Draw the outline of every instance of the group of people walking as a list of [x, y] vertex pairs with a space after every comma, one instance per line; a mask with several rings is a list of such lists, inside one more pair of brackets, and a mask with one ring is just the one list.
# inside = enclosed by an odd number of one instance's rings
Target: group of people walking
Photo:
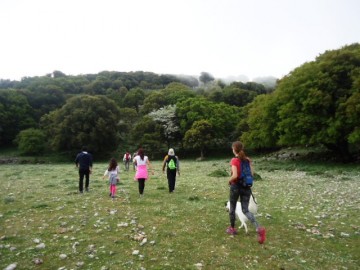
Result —
[[[264, 243], [266, 236], [265, 228], [259, 225], [254, 215], [248, 210], [251, 193], [251, 188], [241, 184], [242, 166], [242, 162], [249, 162], [251, 169], [251, 173], [253, 174], [250, 158], [245, 154], [243, 144], [237, 141], [232, 144], [232, 151], [234, 155], [230, 162], [231, 170], [231, 176], [229, 182], [230, 192], [229, 194], [230, 208], [229, 214], [230, 224], [226, 231], [229, 234], [234, 235], [238, 234], [235, 228], [235, 217], [237, 201], [240, 200], [242, 211], [255, 227], [258, 235], [258, 241], [260, 244]], [[145, 183], [149, 178], [149, 172], [154, 173], [152, 166], [149, 159], [145, 154], [141, 147], [132, 157], [133, 166], [136, 171], [134, 180], [138, 182], [138, 188], [140, 197], [144, 195]], [[83, 147], [82, 151], [76, 156], [75, 163], [79, 170], [79, 192], [83, 194], [83, 181], [85, 176], [85, 191], [89, 191], [89, 176], [92, 170], [92, 155], [88, 153], [86, 147]], [[180, 167], [179, 160], [175, 153], [174, 149], [170, 148], [163, 161], [162, 170], [167, 176], [169, 193], [173, 193], [175, 189], [176, 178], [176, 174], [180, 175]], [[108, 177], [110, 188], [110, 196], [114, 199], [116, 192], [116, 184], [120, 181], [119, 174], [120, 170], [115, 158], [112, 158], [107, 169], [104, 174], [103, 178]], [[132, 155], [127, 151], [123, 158], [125, 169], [128, 172]]]
[[[149, 159], [145, 154], [144, 150], [141, 147], [132, 157], [128, 151], [124, 154], [123, 159], [125, 171], [129, 171], [130, 164], [131, 160], [133, 162], [134, 170], [136, 170], [134, 180], [138, 182], [138, 187], [140, 198], [144, 195], [145, 183], [149, 178], [149, 173], [155, 174]], [[81, 152], [76, 156], [75, 163], [79, 170], [79, 192], [83, 194], [84, 184], [84, 177], [85, 179], [85, 191], [89, 191], [89, 180], [93, 164], [92, 155], [87, 152], [87, 148], [83, 147]], [[175, 189], [176, 174], [180, 175], [180, 165], [178, 157], [175, 154], [174, 149], [170, 148], [167, 155], [165, 157], [163, 162], [162, 171], [166, 172], [168, 181], [169, 193], [173, 193]], [[120, 179], [120, 169], [116, 159], [111, 157], [108, 167], [104, 172], [103, 179], [108, 177], [110, 189], [109, 197], [115, 198], [116, 194], [116, 186]]]

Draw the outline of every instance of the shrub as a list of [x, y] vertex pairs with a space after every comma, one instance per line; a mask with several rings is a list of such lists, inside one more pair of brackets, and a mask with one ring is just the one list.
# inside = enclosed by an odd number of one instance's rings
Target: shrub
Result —
[[41, 130], [32, 128], [21, 131], [18, 135], [16, 141], [17, 142], [19, 151], [23, 154], [34, 155], [38, 155], [44, 152], [46, 144], [45, 140], [46, 140], [45, 134]]

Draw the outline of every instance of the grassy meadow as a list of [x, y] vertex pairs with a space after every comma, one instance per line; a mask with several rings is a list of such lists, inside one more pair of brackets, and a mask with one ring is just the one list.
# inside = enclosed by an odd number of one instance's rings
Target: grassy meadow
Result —
[[78, 173], [73, 164], [34, 164], [0, 165], [0, 270], [16, 263], [16, 269], [218, 269], [360, 269], [360, 174], [359, 165], [324, 164], [315, 162], [270, 160], [260, 157], [254, 159], [255, 170], [261, 176], [256, 180], [253, 191], [258, 203], [257, 221], [267, 228], [267, 241], [262, 245], [258, 244], [254, 227], [250, 223], [248, 235], [242, 228], [237, 236], [230, 236], [225, 233], [229, 220], [224, 204], [228, 197], [228, 184], [229, 158], [196, 162], [188, 159], [181, 162], [181, 176], [177, 178], [175, 194], [168, 193], [166, 176], [161, 173], [161, 161], [152, 162], [155, 169], [154, 174], [146, 184], [144, 197], [140, 198], [132, 169], [128, 172], [121, 171], [121, 181], [118, 185], [117, 199], [113, 200], [109, 197], [107, 180], [102, 179], [107, 163], [95, 163], [90, 182], [90, 193], [78, 194]]

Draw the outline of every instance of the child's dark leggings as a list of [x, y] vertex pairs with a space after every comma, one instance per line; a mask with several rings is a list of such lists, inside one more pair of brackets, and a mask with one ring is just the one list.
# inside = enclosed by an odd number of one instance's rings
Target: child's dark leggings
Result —
[[236, 216], [235, 215], [236, 205], [239, 198], [240, 196], [240, 201], [242, 209], [242, 211], [247, 218], [251, 221], [251, 223], [255, 225], [256, 229], [258, 228], [258, 224], [254, 216], [249, 210], [248, 208], [251, 194], [251, 189], [249, 188], [245, 188], [235, 184], [230, 185], [230, 209], [229, 211], [230, 223], [232, 227], [235, 227], [235, 220]]
[[144, 178], [140, 178], [138, 179], [139, 187], [139, 194], [143, 194], [145, 186], [145, 180]]

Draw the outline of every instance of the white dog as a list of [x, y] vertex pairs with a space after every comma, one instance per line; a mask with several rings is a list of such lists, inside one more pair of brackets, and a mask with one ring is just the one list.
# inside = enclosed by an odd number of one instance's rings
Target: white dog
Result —
[[[241, 223], [241, 225], [239, 228], [240, 230], [243, 226], [244, 228], [246, 233], [248, 233], [248, 229], [246, 223], [248, 220], [248, 219], [244, 214], [242, 211], [241, 204], [239, 201], [237, 203], [235, 212], [239, 219]], [[257, 215], [257, 205], [254, 200], [253, 196], [250, 197], [249, 206], [249, 211], [255, 215], [256, 213]], [[230, 204], [229, 200], [226, 204], [226, 207], [227, 211], [230, 211]]]

